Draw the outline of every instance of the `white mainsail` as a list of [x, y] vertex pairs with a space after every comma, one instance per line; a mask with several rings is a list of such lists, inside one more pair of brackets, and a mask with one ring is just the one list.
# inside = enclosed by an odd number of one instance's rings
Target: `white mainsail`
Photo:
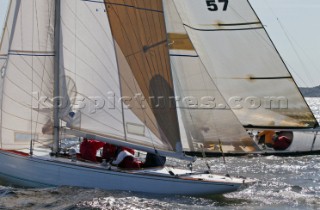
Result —
[[291, 75], [287, 69], [260, 21], [247, 0], [241, 0], [231, 1], [225, 0], [217, 1], [209, 0], [205, 1], [181, 0], [173, 0], [179, 14], [186, 30], [202, 62], [222, 94], [242, 124], [246, 126], [277, 127], [289, 127], [308, 128], [316, 126], [317, 122], [299, 91]]
[[173, 1], [167, 0], [164, 3], [167, 31], [169, 39], [170, 59], [173, 75], [176, 95], [179, 99], [177, 107], [178, 111], [180, 131], [183, 147], [185, 151], [202, 151], [203, 149], [208, 152], [220, 152], [219, 145], [220, 141], [224, 152], [248, 152], [257, 150], [253, 141], [233, 113], [215, 85], [213, 80], [202, 63], [189, 38], [176, 9]]
[[46, 145], [52, 141], [52, 133], [47, 128], [52, 119], [52, 112], [48, 109], [40, 105], [39, 101], [40, 97], [52, 98], [53, 70], [53, 62], [54, 54], [53, 43], [54, 5], [54, 1], [32, 0], [25, 1], [17, 0], [12, 0], [10, 6], [3, 38], [1, 44], [1, 53], [7, 55], [6, 64], [2, 67], [1, 82], [2, 89], [1, 94], [1, 148], [6, 149], [18, 149], [29, 148], [31, 140], [39, 145]]

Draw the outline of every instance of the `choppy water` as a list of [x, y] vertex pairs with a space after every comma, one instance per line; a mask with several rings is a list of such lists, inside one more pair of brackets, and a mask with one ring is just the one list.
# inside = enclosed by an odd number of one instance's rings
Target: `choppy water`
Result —
[[[127, 192], [111, 192], [95, 189], [88, 189], [65, 187], [42, 189], [25, 189], [9, 187], [4, 186], [0, 187], [0, 209], [294, 209], [320, 209], [320, 156], [286, 157], [278, 157], [271, 156], [267, 157], [226, 157], [227, 165], [224, 165], [221, 158], [211, 159], [209, 163], [212, 167], [213, 171], [217, 173], [228, 173], [236, 175], [242, 175], [259, 179], [259, 182], [248, 188], [238, 192], [216, 196], [199, 197], [183, 196], [170, 196], [142, 194]], [[202, 161], [195, 165], [195, 169], [205, 168], [204, 162]], [[173, 162], [171, 159], [171, 164], [182, 164], [179, 161]]]
[[[227, 165], [223, 164], [222, 158], [216, 158], [208, 160], [215, 173], [238, 175], [259, 179], [257, 183], [242, 191], [216, 196], [199, 197], [183, 196], [171, 196], [140, 194], [128, 192], [111, 192], [95, 189], [88, 189], [65, 187], [42, 189], [26, 189], [3, 186], [0, 185], [0, 209], [91, 209], [183, 209], [252, 209], [320, 209], [320, 156], [284, 157], [278, 157], [272, 156], [266, 157], [263, 156], [259, 157], [226, 157]], [[318, 121], [320, 117], [320, 100], [315, 98], [306, 98]], [[194, 166], [195, 171], [207, 168], [204, 161], [198, 161]], [[182, 166], [180, 165], [185, 163], [176, 160], [169, 160], [169, 164]]]

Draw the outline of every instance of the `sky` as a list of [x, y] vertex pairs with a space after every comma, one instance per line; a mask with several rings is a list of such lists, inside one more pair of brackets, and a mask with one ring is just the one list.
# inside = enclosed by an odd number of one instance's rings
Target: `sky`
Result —
[[[319, 25], [320, 17], [320, 0], [250, 0], [252, 5], [266, 29], [268, 33], [297, 83], [301, 87], [312, 87], [320, 85], [320, 29]], [[6, 13], [8, 0], [0, 0], [0, 25], [2, 30], [3, 21]]]

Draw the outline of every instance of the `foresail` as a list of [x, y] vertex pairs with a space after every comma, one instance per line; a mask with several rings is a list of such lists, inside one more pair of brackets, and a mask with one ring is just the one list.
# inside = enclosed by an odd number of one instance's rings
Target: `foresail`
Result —
[[267, 34], [262, 24], [251, 7], [247, 0], [212, 1], [208, 0], [195, 1], [191, 0], [173, 0], [187, 32], [199, 57], [225, 99], [243, 125], [247, 126], [276, 127], [286, 127], [307, 128], [314, 127], [317, 123], [313, 115], [297, 87], [292, 77]]
[[164, 3], [167, 31], [169, 39], [170, 58], [174, 81], [175, 91], [178, 98], [177, 107], [181, 139], [184, 151], [201, 152], [201, 151], [212, 152], [220, 152], [220, 148], [219, 144], [221, 143], [223, 152], [235, 152], [237, 153], [254, 151], [258, 150], [253, 141], [228, 106], [215, 85], [213, 80], [197, 54], [190, 39], [184, 27], [172, 0], [165, 0]]
[[[62, 44], [60, 52], [61, 60], [61, 87], [62, 95], [69, 108], [62, 108], [60, 114], [61, 119], [67, 123], [67, 127], [86, 133], [91, 134], [129, 143], [167, 151], [173, 151], [179, 138], [178, 128], [175, 131], [176, 112], [168, 111], [162, 109], [158, 112], [152, 109], [152, 104], [148, 103], [149, 96], [156, 94], [167, 96], [173, 94], [165, 35], [164, 26], [161, 22], [162, 12], [154, 14], [146, 9], [144, 4], [139, 10], [135, 7], [126, 5], [121, 1], [113, 2], [100, 0], [96, 1], [89, 1], [70, 0], [61, 2], [61, 29]], [[143, 24], [136, 19], [145, 16], [149, 18], [151, 28], [143, 26]], [[158, 3], [149, 6], [157, 10], [162, 6]], [[153, 92], [158, 89], [164, 90], [167, 92]], [[158, 35], [151, 39], [151, 35]]]
[[[171, 150], [175, 150], [180, 138], [174, 100], [170, 99], [174, 94], [170, 68], [164, 19], [162, 0], [136, 0], [132, 1], [116, 0], [106, 0], [105, 2], [116, 47], [116, 51], [118, 55], [119, 70], [121, 77], [122, 95], [125, 96], [133, 97], [137, 94], [141, 94], [142, 98], [146, 100], [141, 107], [131, 104], [132, 110], [159, 140], [160, 138]], [[128, 120], [125, 114], [124, 119]], [[127, 66], [123, 67], [124, 62]], [[127, 131], [129, 132], [128, 126]]]
[[54, 0], [31, 0], [27, 1], [19, 0], [12, 0], [11, 2], [1, 49], [1, 53], [7, 53], [7, 60], [1, 71], [2, 98], [1, 103], [1, 148], [6, 149], [19, 149], [30, 148], [31, 139], [36, 146], [49, 146], [52, 142], [52, 128], [51, 124], [52, 118], [52, 107], [40, 103], [41, 99], [44, 101], [52, 99], [53, 93], [53, 66], [54, 50], [53, 45], [54, 17]]

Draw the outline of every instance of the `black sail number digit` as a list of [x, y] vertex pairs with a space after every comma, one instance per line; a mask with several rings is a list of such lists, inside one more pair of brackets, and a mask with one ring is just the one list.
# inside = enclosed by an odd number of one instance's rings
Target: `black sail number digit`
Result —
[[216, 3], [215, 4], [215, 0], [208, 0], [206, 1], [208, 8], [208, 10], [211, 11], [217, 11], [218, 9], [218, 7]]
[[226, 11], [228, 6], [228, 0], [218, 0], [218, 2], [223, 3], [224, 3], [223, 10], [224, 11]]
[[[207, 6], [209, 11], [217, 11], [219, 8], [216, 2], [216, 0], [206, 0]], [[223, 8], [222, 10], [225, 11], [227, 10], [228, 4], [228, 0], [218, 0], [218, 3], [224, 3]]]

